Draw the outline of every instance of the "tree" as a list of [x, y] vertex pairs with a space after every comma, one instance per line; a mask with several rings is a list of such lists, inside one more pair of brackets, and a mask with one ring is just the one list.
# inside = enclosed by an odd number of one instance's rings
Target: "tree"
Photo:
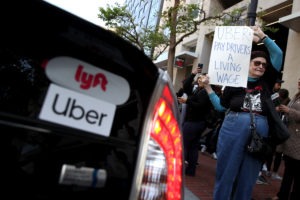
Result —
[[126, 8], [126, 6], [121, 6], [117, 4], [113, 7], [108, 5], [106, 9], [102, 8], [99, 8], [100, 14], [97, 16], [104, 21], [106, 26], [117, 33], [121, 37], [135, 45], [153, 60], [154, 60], [160, 55], [169, 47], [168, 52], [167, 71], [171, 79], [173, 80], [173, 71], [176, 47], [185, 38], [191, 35], [197, 31], [201, 23], [212, 23], [216, 25], [226, 19], [228, 22], [228, 17], [229, 15], [231, 20], [238, 20], [236, 16], [240, 11], [235, 10], [233, 14], [229, 13], [219, 13], [213, 16], [207, 16], [205, 11], [196, 4], [185, 4], [185, 2], [181, 0], [174, 0], [173, 6], [169, 7], [161, 13], [157, 13], [161, 22], [159, 26], [155, 27], [141, 27], [135, 20], [131, 13]]
[[99, 8], [100, 14], [97, 16], [104, 21], [106, 26], [117, 34], [124, 39], [128, 41], [144, 52], [148, 56], [153, 60], [156, 59], [159, 54], [154, 55], [155, 47], [160, 46], [165, 46], [166, 49], [168, 45], [168, 37], [162, 31], [158, 31], [158, 27], [148, 26], [147, 28], [142, 26], [136, 22], [132, 14], [127, 10], [126, 11], [126, 6], [121, 6], [117, 3], [113, 6], [107, 5], [107, 9]]

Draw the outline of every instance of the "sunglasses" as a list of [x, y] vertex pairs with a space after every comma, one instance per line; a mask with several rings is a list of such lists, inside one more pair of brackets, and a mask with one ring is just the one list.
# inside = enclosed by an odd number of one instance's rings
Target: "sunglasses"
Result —
[[267, 63], [264, 63], [260, 61], [253, 61], [254, 65], [254, 66], [258, 66], [262, 65], [263, 68], [266, 68], [267, 67]]

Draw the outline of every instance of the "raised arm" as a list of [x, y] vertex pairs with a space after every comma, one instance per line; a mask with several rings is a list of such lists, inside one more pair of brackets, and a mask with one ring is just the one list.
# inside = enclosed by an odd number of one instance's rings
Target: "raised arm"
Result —
[[201, 79], [203, 80], [204, 87], [206, 91], [208, 94], [209, 98], [211, 102], [214, 107], [214, 109], [220, 112], [225, 112], [226, 110], [226, 108], [225, 108], [221, 105], [219, 96], [216, 94], [209, 83], [209, 78], [206, 74], [205, 78]]
[[270, 60], [272, 65], [275, 69], [275, 70], [279, 72], [281, 70], [283, 59], [283, 53], [279, 46], [270, 38], [262, 31], [260, 27], [256, 26], [254, 26], [250, 28], [252, 28], [254, 32], [254, 36], [253, 41], [256, 43], [263, 42], [266, 47], [268, 51], [270, 56]]

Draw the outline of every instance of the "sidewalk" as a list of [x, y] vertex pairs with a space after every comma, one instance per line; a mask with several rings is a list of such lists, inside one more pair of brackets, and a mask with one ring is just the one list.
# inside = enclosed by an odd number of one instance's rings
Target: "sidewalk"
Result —
[[[195, 177], [186, 176], [184, 180], [185, 180], [185, 185], [187, 189], [185, 191], [185, 200], [213, 200], [213, 190], [215, 174], [216, 160], [212, 159], [209, 154], [203, 154], [199, 152], [199, 158], [198, 160], [200, 164], [197, 168], [196, 175]], [[275, 196], [279, 189], [281, 181], [271, 179], [265, 176], [267, 178], [269, 185], [260, 185], [256, 184], [253, 193], [252, 198], [255, 200], [265, 200], [268, 198]], [[280, 166], [279, 173], [282, 177], [283, 173], [284, 162], [282, 162]]]

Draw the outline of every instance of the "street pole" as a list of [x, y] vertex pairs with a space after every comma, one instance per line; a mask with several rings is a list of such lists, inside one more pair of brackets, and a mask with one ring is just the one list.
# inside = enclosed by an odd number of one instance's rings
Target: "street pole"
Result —
[[255, 24], [256, 16], [256, 12], [258, 0], [251, 0], [251, 1], [248, 8], [247, 19], [248, 19], [247, 21], [247, 25], [250, 26], [254, 26]]

